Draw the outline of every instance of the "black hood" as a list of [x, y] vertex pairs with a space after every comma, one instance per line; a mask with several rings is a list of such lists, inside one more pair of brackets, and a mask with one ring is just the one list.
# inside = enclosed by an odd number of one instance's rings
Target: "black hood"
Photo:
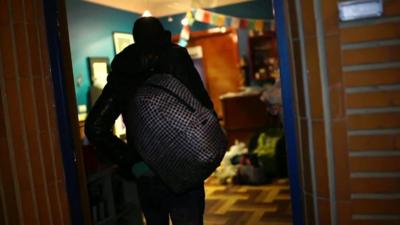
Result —
[[170, 43], [171, 36], [169, 31], [165, 31], [161, 23], [157, 18], [153, 17], [142, 17], [137, 19], [134, 24], [132, 33], [136, 44], [146, 46], [154, 46], [154, 47]]

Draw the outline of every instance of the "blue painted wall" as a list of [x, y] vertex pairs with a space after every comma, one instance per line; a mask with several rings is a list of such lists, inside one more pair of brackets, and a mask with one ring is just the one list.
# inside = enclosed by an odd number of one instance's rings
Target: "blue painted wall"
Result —
[[[89, 103], [88, 92], [91, 84], [90, 79], [88, 61], [87, 62], [88, 57], [109, 57], [110, 63], [114, 56], [114, 48], [113, 44], [112, 33], [117, 31], [131, 33], [132, 25], [133, 23], [140, 15], [119, 10], [109, 8], [85, 2], [81, 0], [66, 0], [67, 8], [68, 24], [71, 52], [77, 100], [78, 105]], [[82, 82], [81, 86], [77, 86], [78, 77], [82, 78]]]
[[[133, 22], [141, 15], [119, 10], [113, 9], [90, 3], [87, 3], [81, 0], [66, 0], [67, 7], [68, 25], [69, 30], [71, 51], [75, 83], [81, 76], [82, 82], [81, 86], [75, 85], [78, 105], [88, 105], [89, 102], [88, 93], [90, 86], [89, 65], [88, 67], [87, 57], [109, 57], [110, 63], [114, 56], [114, 50], [112, 36], [112, 32], [126, 32], [130, 34]], [[272, 1], [268, 0], [255, 0], [249, 2], [209, 9], [215, 12], [237, 17], [260, 19], [273, 19]], [[160, 18], [164, 26], [174, 34], [179, 34], [182, 26], [180, 23], [185, 14], [173, 15], [173, 22], [168, 22], [168, 17]], [[241, 55], [247, 55], [247, 40], [248, 34], [247, 30], [239, 30], [239, 50]], [[212, 26], [198, 22], [195, 22], [192, 28], [193, 32], [211, 28]]]

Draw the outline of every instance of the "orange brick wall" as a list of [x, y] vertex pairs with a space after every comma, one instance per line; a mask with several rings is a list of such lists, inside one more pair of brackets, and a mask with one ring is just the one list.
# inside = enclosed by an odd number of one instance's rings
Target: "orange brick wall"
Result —
[[[304, 198], [306, 225], [318, 224], [325, 225], [335, 223], [341, 225], [380, 224], [385, 225], [400, 224], [400, 72], [400, 0], [384, 0], [384, 15], [379, 18], [349, 22], [339, 22], [337, 0], [302, 0], [296, 5], [296, 1], [288, 1], [287, 8], [293, 53], [293, 71], [296, 82], [298, 111], [297, 116], [299, 123], [300, 156], [302, 163], [302, 185]], [[325, 89], [329, 96], [330, 119], [327, 121], [322, 94]], [[334, 183], [329, 184], [329, 169], [335, 173]], [[316, 16], [322, 24], [323, 32], [318, 34]], [[324, 70], [327, 75], [327, 84], [320, 83]], [[332, 141], [330, 157], [327, 139], [328, 134]], [[329, 134], [324, 130], [328, 122], [331, 128]], [[321, 68], [321, 60], [326, 61], [326, 67]], [[306, 100], [311, 104], [307, 114]], [[304, 76], [309, 88], [305, 91]], [[333, 164], [330, 168], [329, 161], [333, 155]]]
[[[58, 138], [59, 132], [57, 126], [52, 77], [49, 60], [49, 50], [47, 46], [45, 23], [42, 1], [5, 0], [0, 2], [1, 31], [0, 54], [0, 152], [1, 156], [0, 171], [0, 224], [10, 225], [27, 224], [71, 224], [61, 152], [61, 148]], [[66, 93], [73, 137], [73, 147], [80, 188], [80, 195], [84, 224], [91, 224], [86, 182], [76, 108], [74, 84], [69, 46], [65, 4], [64, 0], [57, 0], [57, 21], [59, 28], [57, 33], [60, 43], [61, 57]]]
[[0, 6], [0, 135], [0, 224], [9, 225], [27, 224], [32, 225], [66, 225], [70, 224], [69, 210], [66, 193], [65, 184], [57, 126], [52, 83], [51, 78], [42, 1], [2, 0]]

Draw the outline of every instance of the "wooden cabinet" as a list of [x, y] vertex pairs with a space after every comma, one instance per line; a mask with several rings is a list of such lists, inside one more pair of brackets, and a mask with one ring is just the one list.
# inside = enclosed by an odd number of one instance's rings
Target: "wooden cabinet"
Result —
[[260, 35], [249, 36], [249, 55], [250, 61], [249, 59], [250, 75], [253, 80], [267, 80], [272, 79], [274, 71], [276, 70], [278, 65], [277, 46], [276, 37], [275, 32], [267, 32]]
[[279, 120], [277, 117], [269, 116], [266, 110], [265, 104], [260, 99], [261, 92], [256, 92], [252, 93], [236, 93], [225, 95], [220, 97], [223, 114], [223, 126], [227, 134], [229, 145], [232, 145], [237, 140], [247, 143], [252, 136], [268, 127], [275, 127], [279, 126]]
[[268, 117], [266, 109], [264, 103], [260, 99], [260, 93], [243, 94], [239, 93], [234, 93], [236, 94], [232, 94], [221, 96], [221, 100], [223, 116], [223, 126], [227, 134], [228, 140], [230, 145], [234, 144], [235, 140], [241, 141], [247, 143], [251, 137], [261, 130], [265, 128], [268, 123]]

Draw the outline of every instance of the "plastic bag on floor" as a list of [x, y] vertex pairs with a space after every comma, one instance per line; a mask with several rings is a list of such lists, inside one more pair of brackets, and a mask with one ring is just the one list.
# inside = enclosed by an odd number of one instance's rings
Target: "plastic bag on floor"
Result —
[[216, 170], [214, 174], [216, 176], [220, 183], [224, 184], [232, 182], [232, 178], [237, 174], [237, 166], [232, 164], [232, 160], [233, 158], [247, 153], [248, 151], [246, 144], [242, 142], [236, 141], [234, 145], [230, 147], [229, 151], [227, 151], [221, 163], [221, 164]]

